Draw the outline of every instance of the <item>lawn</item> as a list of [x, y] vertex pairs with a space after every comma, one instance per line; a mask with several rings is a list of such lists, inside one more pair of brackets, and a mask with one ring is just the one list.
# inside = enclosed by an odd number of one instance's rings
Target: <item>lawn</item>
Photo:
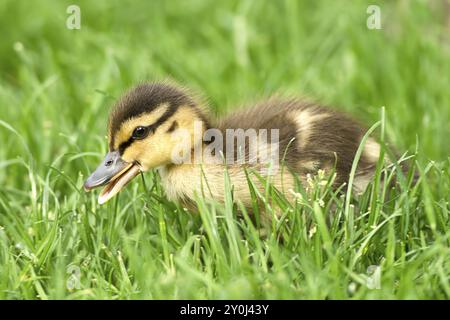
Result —
[[[294, 1], [220, 1], [206, 0], [180, 1], [43, 1], [5, 0], [0, 2], [0, 221], [0, 299], [446, 299], [450, 298], [450, 151], [450, 4], [447, 0], [425, 1]], [[229, 196], [225, 204], [207, 203], [199, 197], [196, 213], [166, 199], [156, 174], [150, 173], [132, 182], [118, 197], [102, 206], [97, 205], [98, 192], [84, 193], [82, 183], [107, 151], [106, 129], [109, 107], [127, 88], [140, 81], [170, 78], [189, 87], [206, 97], [213, 112], [220, 115], [275, 93], [295, 95], [345, 111], [375, 130], [374, 134], [398, 149], [420, 176], [415, 185], [410, 176], [400, 176], [394, 191], [378, 183], [381, 178], [388, 179], [397, 169], [380, 166], [374, 182], [362, 196], [334, 192], [312, 178], [308, 197], [300, 189], [297, 203], [289, 203], [271, 187], [258, 197], [283, 208], [283, 216], [274, 218], [271, 229], [264, 236], [247, 214], [239, 215]], [[68, 5], [77, 4], [81, 10], [81, 30], [67, 29]], [[368, 5], [377, 3], [381, 11], [381, 29], [368, 29]]]

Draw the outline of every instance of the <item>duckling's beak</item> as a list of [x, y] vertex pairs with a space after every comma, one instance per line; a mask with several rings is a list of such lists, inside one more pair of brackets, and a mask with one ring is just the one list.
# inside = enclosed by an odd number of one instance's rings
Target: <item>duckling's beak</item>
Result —
[[85, 192], [104, 185], [106, 187], [102, 190], [98, 199], [99, 204], [102, 204], [106, 202], [119, 192], [127, 183], [140, 173], [140, 166], [136, 163], [130, 163], [123, 160], [120, 156], [119, 152], [115, 151], [108, 153], [103, 161], [85, 182], [84, 186]]

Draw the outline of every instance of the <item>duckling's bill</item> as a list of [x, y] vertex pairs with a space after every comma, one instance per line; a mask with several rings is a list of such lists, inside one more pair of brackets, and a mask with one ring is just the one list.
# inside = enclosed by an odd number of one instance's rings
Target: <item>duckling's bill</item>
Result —
[[114, 196], [130, 181], [140, 173], [140, 166], [136, 163], [130, 163], [125, 161], [121, 158], [119, 153], [116, 151], [114, 152], [109, 152], [106, 156], [104, 160], [90, 176], [89, 176], [84, 185], [84, 189], [88, 191], [101, 186], [105, 186], [101, 192], [98, 199], [99, 204], [102, 204], [106, 202]]

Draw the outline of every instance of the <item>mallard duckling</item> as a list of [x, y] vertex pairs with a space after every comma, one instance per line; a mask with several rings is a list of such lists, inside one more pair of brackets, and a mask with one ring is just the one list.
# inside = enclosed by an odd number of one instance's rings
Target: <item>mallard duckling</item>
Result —
[[[126, 93], [114, 106], [109, 119], [109, 151], [101, 164], [85, 182], [84, 187], [87, 191], [100, 186], [105, 186], [99, 197], [99, 204], [105, 203], [121, 190], [125, 185], [140, 173], [156, 168], [159, 172], [168, 199], [191, 203], [197, 195], [223, 202], [225, 195], [224, 172], [228, 172], [229, 180], [233, 190], [233, 199], [250, 208], [252, 202], [247, 177], [251, 176], [256, 185], [264, 189], [264, 184], [258, 176], [247, 174], [253, 171], [264, 177], [269, 178], [272, 185], [289, 196], [288, 190], [294, 189], [296, 174], [302, 183], [306, 183], [306, 177], [321, 170], [335, 174], [335, 187], [347, 182], [356, 151], [366, 130], [355, 121], [336, 111], [310, 103], [306, 103], [296, 99], [286, 99], [272, 98], [251, 108], [238, 111], [223, 119], [214, 120], [200, 103], [188, 91], [173, 84], [156, 82], [141, 84]], [[358, 193], [364, 190], [374, 173], [374, 169], [380, 155], [380, 146], [374, 139], [369, 138], [362, 153], [353, 187]]]

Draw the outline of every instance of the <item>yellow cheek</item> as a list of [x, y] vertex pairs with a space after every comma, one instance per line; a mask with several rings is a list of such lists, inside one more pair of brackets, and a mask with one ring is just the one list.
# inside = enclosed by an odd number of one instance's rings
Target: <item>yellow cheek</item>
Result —
[[144, 141], [135, 141], [127, 148], [126, 148], [124, 153], [121, 158], [125, 161], [129, 162], [138, 161], [139, 159], [145, 151], [146, 147], [145, 149]]
[[136, 141], [126, 149], [122, 157], [124, 161], [131, 162], [138, 161], [141, 165], [144, 171], [170, 162], [172, 153], [173, 145], [174, 145], [171, 138], [169, 134], [165, 135], [162, 135], [150, 137], [144, 140]]

